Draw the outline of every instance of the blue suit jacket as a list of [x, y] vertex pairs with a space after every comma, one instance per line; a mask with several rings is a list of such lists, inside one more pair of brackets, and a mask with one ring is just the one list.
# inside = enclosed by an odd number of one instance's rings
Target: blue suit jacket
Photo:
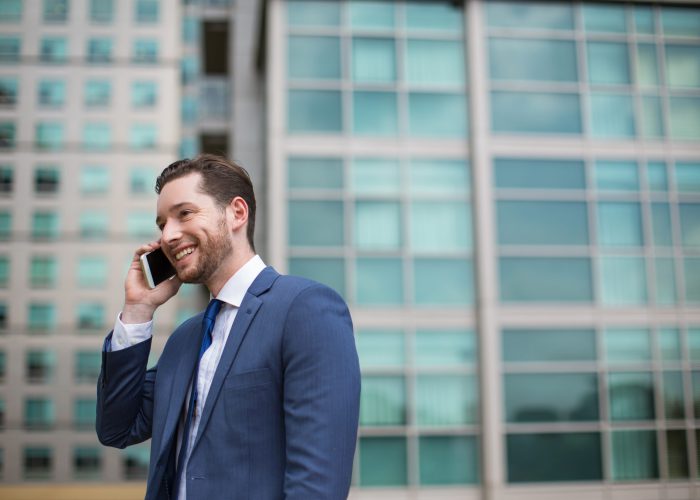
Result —
[[[344, 301], [330, 288], [302, 278], [282, 276], [269, 266], [256, 278], [243, 299], [212, 382], [186, 471], [188, 500], [248, 499], [253, 500], [294, 499], [344, 499], [348, 496], [356, 439], [359, 409], [360, 375], [350, 316]], [[97, 434], [103, 444], [121, 448], [152, 438], [146, 499], [172, 499], [173, 457], [179, 419], [191, 379], [202, 334], [202, 312], [177, 328], [167, 341], [156, 368], [146, 370], [151, 340], [117, 351], [103, 353], [102, 370], [98, 381]]]

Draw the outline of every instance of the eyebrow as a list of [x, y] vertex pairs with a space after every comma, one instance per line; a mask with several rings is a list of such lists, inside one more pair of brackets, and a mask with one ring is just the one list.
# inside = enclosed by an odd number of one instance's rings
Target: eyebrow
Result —
[[[175, 211], [185, 205], [189, 204], [191, 202], [186, 201], [185, 202], [181, 202], [176, 204], [171, 207], [170, 206], [169, 212]], [[162, 222], [162, 218], [159, 216], [157, 216], [155, 221], [156, 225], [156, 226], [160, 226]]]

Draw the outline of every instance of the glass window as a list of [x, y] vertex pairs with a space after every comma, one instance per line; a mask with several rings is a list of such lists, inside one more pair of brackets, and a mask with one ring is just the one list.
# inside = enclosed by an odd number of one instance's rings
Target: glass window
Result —
[[403, 303], [403, 282], [402, 263], [400, 259], [388, 258], [359, 258], [356, 262], [355, 280], [356, 288], [356, 302], [361, 305], [397, 305]]
[[0, 240], [7, 240], [11, 234], [12, 226], [12, 214], [7, 211], [0, 211]]
[[410, 182], [410, 192], [416, 199], [424, 195], [439, 196], [459, 194], [468, 194], [470, 190], [470, 173], [468, 164], [463, 160], [439, 159], [424, 159], [412, 159], [409, 166]]
[[668, 182], [666, 170], [666, 164], [662, 162], [649, 162], [647, 165], [647, 180], [650, 190], [655, 191], [668, 191]]
[[600, 434], [596, 432], [580, 432], [576, 433], [507, 434], [506, 439], [507, 475], [509, 483], [536, 482], [556, 482], [601, 480], [603, 476], [602, 469], [602, 455]]
[[507, 329], [503, 331], [502, 355], [505, 362], [535, 362], [596, 361], [596, 345], [595, 332], [591, 330], [525, 330], [521, 329], [513, 330]]
[[83, 211], [79, 217], [79, 233], [81, 238], [90, 239], [102, 239], [107, 235], [108, 225], [108, 215], [105, 211], [99, 210]]
[[342, 246], [344, 241], [343, 206], [342, 202], [330, 201], [289, 201], [289, 245], [294, 246]]
[[22, 16], [22, 0], [2, 0], [0, 3], [0, 21], [4, 22], [9, 21], [20, 21]]
[[112, 140], [111, 127], [109, 123], [85, 123], [83, 127], [83, 145], [86, 149], [93, 150], [106, 150], [110, 148]]
[[129, 480], [132, 479], [145, 480], [147, 479], [150, 455], [150, 446], [146, 444], [147, 445], [139, 445], [131, 446], [122, 451], [122, 460], [125, 479]]
[[40, 166], [35, 169], [34, 174], [34, 189], [36, 193], [54, 193], [58, 192], [60, 184], [60, 172], [57, 166]]
[[639, 179], [636, 162], [630, 161], [597, 161], [595, 165], [595, 170], [596, 188], [600, 190], [623, 191], [639, 191]]
[[29, 303], [29, 309], [28, 326], [30, 330], [48, 330], [54, 328], [56, 321], [56, 311], [53, 304], [41, 303]]
[[611, 464], [612, 476], [615, 481], [635, 481], [659, 478], [657, 455], [656, 437], [654, 431], [640, 430], [623, 430], [612, 432], [611, 439], [612, 460]]
[[139, 167], [134, 167], [130, 169], [129, 178], [129, 189], [131, 194], [138, 194], [153, 193], [154, 191], [155, 181], [159, 173], [154, 168], [150, 167], [141, 166]]
[[41, 122], [36, 124], [35, 133], [35, 144], [37, 148], [54, 150], [61, 149], [64, 144], [64, 130], [63, 123], [57, 122]]
[[52, 256], [35, 256], [31, 258], [30, 267], [30, 283], [32, 287], [53, 287], [57, 281], [57, 270], [58, 270], [56, 258]]
[[691, 139], [695, 140], [700, 139], [700, 98], [694, 97], [672, 97], [669, 98], [670, 112], [670, 125], [671, 137], [675, 139]]
[[439, 85], [462, 86], [465, 81], [465, 59], [462, 41], [449, 41], [431, 40], [409, 39], [406, 45], [406, 82], [411, 85]]
[[652, 34], [655, 32], [654, 19], [654, 13], [651, 6], [639, 5], [634, 5], [634, 14], [635, 28], [637, 33], [646, 34]]
[[562, 93], [546, 93], [493, 91], [491, 95], [491, 113], [492, 131], [497, 132], [567, 134], [581, 134], [581, 112], [578, 94]]
[[112, 53], [113, 43], [111, 38], [100, 37], [96, 38], [90, 38], [88, 41], [87, 60], [91, 63], [109, 63], [112, 59]]
[[58, 237], [59, 233], [59, 215], [54, 212], [37, 211], [33, 213], [32, 226], [32, 237], [35, 238], [51, 238], [50, 239]]
[[51, 448], [42, 446], [33, 446], [24, 448], [24, 459], [23, 463], [24, 469], [24, 479], [46, 479], [50, 478], [53, 465], [53, 452]]
[[104, 286], [107, 281], [107, 258], [99, 256], [82, 256], [78, 258], [77, 271], [77, 277], [78, 285], [82, 288], [99, 288]]
[[127, 232], [130, 237], [137, 238], [146, 238], [155, 237], [157, 232], [157, 227], [154, 220], [153, 213], [149, 211], [140, 211], [138, 212], [130, 212], [127, 216]]
[[90, 429], [94, 428], [96, 419], [96, 400], [92, 399], [77, 399], [74, 403], [74, 426], [79, 429]]
[[468, 112], [466, 98], [461, 94], [452, 94], [417, 92], [411, 92], [408, 97], [409, 103], [409, 132], [412, 136], [461, 138], [467, 135], [467, 118]]
[[360, 411], [360, 426], [381, 426], [402, 425], [406, 424], [406, 409], [405, 382], [403, 376], [372, 376], [364, 375], [362, 379], [362, 388]]
[[14, 170], [12, 166], [8, 165], [4, 165], [0, 164], [0, 193], [12, 193], [14, 186]]
[[700, 33], [700, 13], [694, 8], [669, 7], [665, 6], [661, 12], [661, 18], [664, 34], [674, 36], [686, 36], [697, 37]]
[[597, 204], [598, 214], [598, 228], [599, 244], [604, 247], [622, 247], [639, 246], [643, 245], [642, 226], [641, 211], [639, 203], [627, 202], [601, 202]]
[[506, 302], [515, 301], [583, 302], [592, 301], [591, 261], [587, 258], [567, 257], [502, 257], [500, 261], [499, 271], [500, 279], [500, 294], [501, 300]]
[[104, 309], [104, 305], [100, 303], [90, 302], [82, 302], [78, 304], [77, 311], [77, 325], [79, 329], [96, 329], [103, 328], [105, 311]]
[[414, 281], [414, 300], [417, 305], [449, 306], [469, 304], [473, 302], [473, 271], [471, 261], [467, 259], [458, 259], [416, 258], [413, 263]]
[[342, 130], [341, 111], [341, 95], [339, 91], [321, 90], [290, 90], [288, 96], [288, 128], [290, 132], [338, 132]]
[[14, 148], [16, 145], [16, 127], [14, 123], [10, 122], [0, 122], [0, 149], [5, 148]]
[[672, 88], [677, 87], [700, 87], [700, 46], [692, 45], [687, 45], [665, 44], [666, 77], [668, 86]]
[[85, 82], [84, 93], [84, 103], [86, 107], [100, 107], [109, 106], [111, 101], [111, 83], [107, 80], [89, 80]]
[[0, 62], [18, 62], [20, 58], [21, 46], [21, 41], [19, 37], [13, 36], [0, 36]]
[[609, 32], [622, 33], [626, 32], [625, 6], [603, 5], [598, 5], [584, 4], [582, 8], [584, 19], [584, 26], [587, 32]]
[[10, 261], [9, 257], [5, 255], [0, 255], [0, 287], [6, 288], [9, 282], [10, 270]]
[[394, 92], [357, 91], [353, 93], [353, 129], [356, 134], [384, 136], [389, 135], [396, 135], [398, 131], [398, 122], [397, 97]]
[[499, 244], [504, 245], [510, 244], [533, 245], [588, 245], [588, 224], [586, 202], [510, 201], [497, 201], [498, 235]]
[[66, 91], [66, 86], [64, 81], [60, 80], [42, 80], [39, 82], [38, 93], [38, 101], [41, 106], [56, 107], [65, 105]]
[[326, 284], [335, 290], [342, 296], [346, 296], [345, 263], [342, 258], [324, 258], [320, 257], [306, 258], [299, 257], [289, 259], [289, 273], [293, 275], [298, 275]]
[[322, 36], [289, 36], [288, 41], [288, 76], [290, 80], [297, 79], [339, 79], [341, 75], [340, 39], [336, 37]]
[[359, 482], [361, 486], [399, 486], [407, 484], [407, 445], [404, 437], [361, 437], [359, 441], [360, 475]]
[[680, 203], [679, 207], [681, 238], [683, 246], [688, 247], [696, 247], [700, 246], [700, 204], [694, 203]]
[[323, 0], [292, 0], [287, 3], [287, 18], [289, 26], [340, 26], [340, 4]]
[[63, 37], [46, 37], [41, 39], [40, 50], [40, 60], [43, 62], [66, 62], [68, 55], [68, 46], [67, 39]]
[[398, 161], [388, 159], [356, 158], [351, 162], [351, 172], [350, 179], [352, 192], [357, 194], [370, 195], [376, 194], [379, 195], [399, 195], [401, 188], [401, 173], [400, 166]]
[[655, 274], [656, 302], [659, 304], [675, 304], [677, 300], [674, 261], [672, 258], [655, 258]]
[[675, 166], [676, 189], [679, 191], [686, 192], [700, 191], [700, 163], [684, 163], [678, 162]]
[[199, 18], [195, 17], [185, 16], [182, 20], [182, 41], [186, 44], [194, 45], [199, 42], [200, 36], [200, 32], [201, 22]]
[[416, 407], [417, 421], [419, 426], [435, 427], [474, 424], [478, 419], [476, 378], [472, 376], [464, 376], [427, 374], [417, 376], [416, 385]]
[[655, 86], [659, 84], [658, 69], [658, 64], [656, 50], [656, 46], [652, 44], [641, 43], [637, 45], [637, 83], [644, 86]]
[[683, 372], [677, 371], [664, 371], [662, 376], [663, 386], [664, 413], [666, 419], [685, 419], [684, 402]]
[[490, 76], [492, 80], [539, 81], [578, 82], [576, 47], [574, 41], [498, 38], [489, 38], [489, 54]]
[[402, 241], [401, 218], [401, 211], [399, 203], [395, 202], [371, 201], [360, 201], [355, 204], [355, 247], [364, 250], [385, 250], [398, 249], [401, 245]]
[[[5, 351], [0, 351], [0, 382], [4, 382], [7, 372], [7, 356]], [[4, 424], [4, 420], [0, 422], [0, 429]], [[1, 408], [4, 414], [4, 408], [5, 407]], [[3, 403], [4, 406], [4, 400]]]
[[133, 52], [132, 61], [138, 63], [155, 63], [158, 59], [158, 41], [154, 39], [136, 39], [133, 43]]
[[641, 132], [644, 137], [655, 138], [664, 136], [665, 130], [662, 115], [661, 99], [657, 96], [643, 96], [641, 103]]
[[197, 98], [193, 96], [183, 96], [181, 100], [181, 119], [183, 123], [192, 124], [196, 123], [198, 118], [198, 106], [199, 102]]
[[686, 301], [700, 302], [700, 258], [696, 258], [686, 257], [684, 260], [684, 269]]
[[8, 308], [6, 303], [4, 302], [0, 302], [0, 329], [4, 329], [7, 328], [8, 314]]
[[68, 0], [43, 0], [43, 20], [47, 22], [66, 22], [68, 17]]
[[620, 305], [643, 304], [647, 303], [647, 283], [644, 259], [640, 257], [609, 257], [601, 257], [600, 267], [601, 277], [601, 298], [603, 303], [607, 305]]
[[396, 59], [395, 42], [393, 38], [353, 38], [352, 45], [352, 77], [354, 82], [369, 83], [373, 83], [392, 82], [396, 80]]
[[682, 360], [680, 331], [675, 328], [663, 328], [658, 331], [658, 338], [662, 361], [678, 361]]
[[157, 130], [155, 125], [151, 124], [131, 124], [129, 131], [129, 147], [138, 150], [155, 149], [157, 144]]
[[432, 367], [447, 367], [468, 365], [476, 362], [476, 339], [473, 331], [449, 330], [418, 330], [415, 335], [414, 350], [415, 365], [419, 366]]
[[342, 189], [344, 184], [343, 177], [343, 163], [341, 158], [330, 158], [290, 157], [288, 160], [288, 174], [287, 176], [289, 189]]
[[626, 94], [592, 93], [590, 97], [591, 123], [591, 133], [593, 137], [604, 138], [621, 138], [634, 137], [635, 133], [635, 129], [634, 102], [632, 96]]
[[93, 194], [103, 194], [109, 192], [110, 180], [110, 173], [108, 167], [96, 165], [90, 165], [88, 166], [83, 166], [80, 173], [80, 189], [82, 194], [92, 195]]
[[192, 83], [198, 78], [199, 72], [199, 60], [197, 57], [190, 55], [184, 55], [181, 60], [181, 84], [186, 85]]
[[353, 0], [349, 3], [350, 13], [350, 23], [353, 28], [369, 29], [392, 29], [394, 26], [394, 20], [395, 14], [393, 2], [372, 0], [368, 1], [362, 0], [361, 1]]
[[463, 31], [462, 7], [447, 1], [438, 1], [434, 2], [406, 2], [405, 9], [406, 28], [409, 30], [423, 30], [459, 32]]
[[29, 383], [48, 383], [52, 380], [55, 367], [55, 356], [53, 352], [44, 350], [29, 350], [26, 355], [26, 361], [25, 365], [26, 369], [26, 378]]
[[652, 203], [651, 206], [652, 224], [654, 245], [659, 246], [672, 246], [673, 242], [672, 236], [670, 208], [668, 203]]
[[598, 399], [598, 382], [596, 373], [519, 373], [504, 375], [505, 404], [506, 422], [558, 422], [595, 421], [599, 420]]
[[159, 0], [135, 0], [135, 19], [137, 23], [154, 23], [158, 22], [159, 14]]
[[574, 30], [574, 17], [573, 6], [568, 4], [528, 3], [512, 1], [501, 1], [487, 2], [486, 7], [488, 26], [493, 27], [513, 28], [522, 29], [541, 29]]
[[39, 397], [34, 397], [25, 399], [24, 423], [27, 428], [48, 428], [52, 426], [55, 420], [55, 411], [53, 402], [51, 399]]
[[646, 372], [616, 372], [608, 374], [608, 382], [610, 417], [612, 421], [631, 421], [654, 420], [654, 394], [652, 373]]
[[471, 210], [468, 203], [456, 201], [422, 201], [420, 202], [412, 202], [410, 208], [410, 231], [411, 249], [415, 252], [433, 252], [446, 253], [469, 250], [472, 246]]
[[628, 51], [627, 44], [614, 42], [589, 42], [586, 43], [588, 60], [589, 81], [594, 84], [630, 84], [630, 80]]
[[632, 362], [648, 362], [652, 359], [650, 332], [644, 329], [606, 329], [605, 334], [605, 342], [606, 359], [609, 363]]
[[496, 158], [494, 162], [496, 187], [501, 188], [563, 189], [585, 189], [586, 185], [585, 171], [583, 162], [574, 160], [530, 159]]
[[686, 430], [666, 430], [667, 457], [668, 461], [667, 465], [668, 469], [668, 474], [671, 479], [684, 479], [689, 477], [689, 469]]
[[90, 20], [94, 22], [105, 23], [110, 23], [113, 21], [114, 13], [114, 0], [90, 0]]
[[468, 484], [474, 484], [479, 482], [478, 471], [479, 466], [477, 442], [473, 436], [431, 436], [419, 436], [419, 451], [420, 485]]
[[17, 103], [18, 93], [18, 87], [17, 83], [18, 81], [16, 77], [6, 77], [2, 76], [4, 77], [0, 77], [0, 106], [9, 106], [13, 105]]
[[157, 102], [157, 84], [153, 81], [136, 81], [132, 83], [131, 90], [131, 103], [134, 108], [148, 108], [155, 107]]
[[99, 479], [102, 461], [100, 448], [94, 447], [88, 447], [80, 446], [73, 449], [73, 463], [74, 477], [79, 480], [94, 479]]

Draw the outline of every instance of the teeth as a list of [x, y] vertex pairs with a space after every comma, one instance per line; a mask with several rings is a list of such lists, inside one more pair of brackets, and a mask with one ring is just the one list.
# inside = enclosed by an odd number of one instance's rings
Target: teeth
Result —
[[176, 260], [180, 260], [181, 259], [185, 256], [191, 254], [194, 250], [194, 248], [193, 247], [189, 247], [179, 252], [175, 255]]

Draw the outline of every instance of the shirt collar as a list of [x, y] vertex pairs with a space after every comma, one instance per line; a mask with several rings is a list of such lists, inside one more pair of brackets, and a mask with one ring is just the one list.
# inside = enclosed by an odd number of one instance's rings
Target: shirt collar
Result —
[[258, 255], [255, 255], [234, 274], [223, 286], [216, 298], [235, 307], [240, 307], [243, 299], [248, 289], [260, 273], [265, 269], [266, 265]]

